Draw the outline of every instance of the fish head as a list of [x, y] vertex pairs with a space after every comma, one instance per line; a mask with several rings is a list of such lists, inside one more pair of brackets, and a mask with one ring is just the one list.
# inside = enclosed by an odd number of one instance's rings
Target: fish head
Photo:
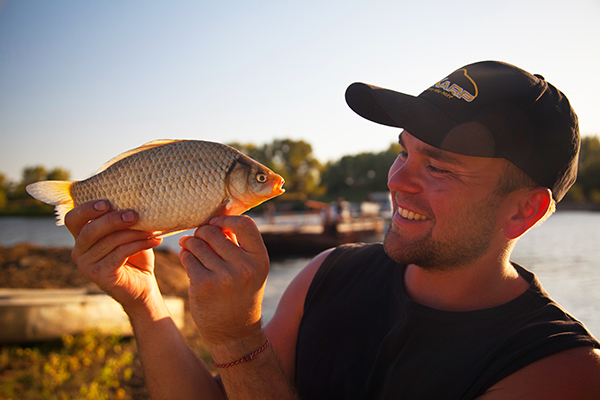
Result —
[[285, 181], [280, 175], [275, 173], [263, 165], [247, 157], [239, 159], [234, 166], [229, 174], [227, 188], [230, 198], [232, 213], [240, 214], [245, 211], [260, 204], [265, 201], [280, 195], [285, 192], [283, 185]]

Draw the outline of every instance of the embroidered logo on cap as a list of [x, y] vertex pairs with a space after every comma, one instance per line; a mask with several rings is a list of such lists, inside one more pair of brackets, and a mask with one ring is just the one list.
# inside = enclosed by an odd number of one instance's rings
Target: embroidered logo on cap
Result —
[[[450, 98], [454, 97], [469, 102], [473, 101], [478, 95], [478, 87], [474, 80], [467, 74], [467, 70], [463, 68], [456, 71], [454, 73], [438, 82], [428, 89]], [[460, 85], [453, 79], [453, 75], [460, 73], [462, 72], [468, 81]], [[470, 88], [471, 92], [462, 86], [473, 86]], [[454, 78], [461, 78], [460, 75]]]

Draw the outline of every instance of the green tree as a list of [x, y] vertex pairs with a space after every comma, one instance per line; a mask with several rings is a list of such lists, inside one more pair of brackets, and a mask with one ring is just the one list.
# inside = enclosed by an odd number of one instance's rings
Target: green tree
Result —
[[21, 185], [25, 186], [31, 183], [47, 179], [47, 174], [48, 174], [47, 170], [44, 166], [38, 165], [39, 166], [27, 167], [23, 168]]
[[579, 183], [575, 183], [564, 196], [563, 201], [568, 202], [573, 202], [582, 203], [586, 201], [586, 197], [583, 191], [582, 187]]
[[0, 210], [3, 215], [45, 215], [53, 213], [53, 206], [48, 205], [38, 201], [33, 198], [27, 193], [25, 189], [28, 184], [45, 180], [68, 180], [71, 174], [65, 169], [58, 167], [49, 171], [45, 166], [38, 165], [26, 167], [22, 170], [22, 177], [19, 183], [8, 182], [4, 174], [0, 174]]
[[569, 191], [565, 197], [566, 201], [579, 201], [600, 202], [600, 138], [597, 136], [582, 136], [579, 162], [578, 167], [578, 178], [576, 183]]
[[597, 164], [600, 160], [600, 138], [597, 136], [586, 136], [581, 138], [581, 144], [579, 165], [580, 169], [587, 169], [590, 165]]
[[270, 145], [269, 152], [273, 155], [272, 160], [272, 164], [274, 169], [280, 172], [288, 184], [286, 185], [292, 193], [312, 194], [316, 194], [320, 181], [321, 164], [312, 155], [312, 146], [308, 143], [304, 141], [295, 141], [288, 138], [283, 140], [276, 140]]
[[58, 167], [59, 168], [55, 168], [48, 172], [46, 176], [47, 181], [48, 180], [69, 180], [70, 178], [70, 173], [68, 170]]
[[375, 153], [362, 153], [355, 155], [348, 155], [343, 157], [337, 161], [328, 163], [322, 175], [322, 179], [327, 188], [327, 198], [332, 199], [340, 197], [355, 201], [359, 201], [366, 200], [369, 193], [387, 191], [387, 183], [388, 171], [401, 149], [399, 144], [392, 144], [386, 151]]
[[290, 139], [277, 139], [270, 143], [260, 146], [249, 144], [231, 143], [230, 145], [271, 169], [282, 176], [286, 182], [284, 186], [288, 194], [294, 194], [301, 197], [310, 196], [315, 196], [320, 194], [320, 176], [322, 167], [318, 160], [313, 157], [312, 152], [312, 146], [303, 140], [297, 141]]
[[22, 171], [22, 175], [21, 180], [15, 188], [11, 196], [11, 200], [22, 202], [26, 202], [22, 204], [29, 204], [32, 200], [25, 190], [26, 186], [37, 181], [46, 180], [47, 170], [44, 166], [39, 165], [37, 166], [33, 166], [25, 167]]
[[29, 197], [25, 190], [26, 186], [32, 183], [45, 180], [67, 180], [71, 177], [69, 171], [59, 167], [53, 169], [49, 171], [44, 166], [38, 165], [39, 166], [27, 167], [24, 168], [22, 174], [22, 179], [16, 190], [15, 196], [19, 198], [27, 198]]
[[8, 189], [8, 181], [7, 176], [0, 172], [0, 210], [1, 210], [5, 209], [7, 205]]

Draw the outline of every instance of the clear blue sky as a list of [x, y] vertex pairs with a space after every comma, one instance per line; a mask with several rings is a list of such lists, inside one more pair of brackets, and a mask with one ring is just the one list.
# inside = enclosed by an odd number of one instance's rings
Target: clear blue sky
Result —
[[600, 70], [600, 4], [599, 0], [415, 1], [346, 0], [160, 1], [64, 1], [0, 0], [0, 171], [17, 181], [24, 166], [66, 167], [74, 179], [84, 179], [112, 156], [151, 140], [161, 138], [191, 138], [227, 142], [236, 141], [260, 144], [282, 137], [311, 142], [315, 154], [322, 162], [363, 151], [382, 151], [398, 138], [396, 130], [364, 121], [345, 105], [344, 90], [353, 81], [363, 81], [416, 95], [457, 68], [477, 60], [492, 59], [510, 62], [533, 73], [539, 73], [566, 93], [579, 116], [582, 134], [600, 134], [600, 90], [597, 83]]

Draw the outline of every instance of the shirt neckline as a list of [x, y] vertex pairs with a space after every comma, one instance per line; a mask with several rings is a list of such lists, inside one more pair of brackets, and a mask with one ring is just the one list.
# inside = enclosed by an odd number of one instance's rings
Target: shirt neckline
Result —
[[406, 293], [404, 277], [406, 269], [406, 265], [402, 265], [396, 271], [394, 278], [397, 296], [401, 309], [409, 310], [427, 317], [442, 320], [475, 320], [486, 319], [509, 313], [528, 304], [544, 290], [535, 274], [516, 263], [511, 262], [521, 277], [523, 277], [529, 284], [528, 289], [516, 298], [510, 301], [500, 305], [488, 308], [468, 311], [449, 311], [441, 310], [420, 304], [410, 299]]

